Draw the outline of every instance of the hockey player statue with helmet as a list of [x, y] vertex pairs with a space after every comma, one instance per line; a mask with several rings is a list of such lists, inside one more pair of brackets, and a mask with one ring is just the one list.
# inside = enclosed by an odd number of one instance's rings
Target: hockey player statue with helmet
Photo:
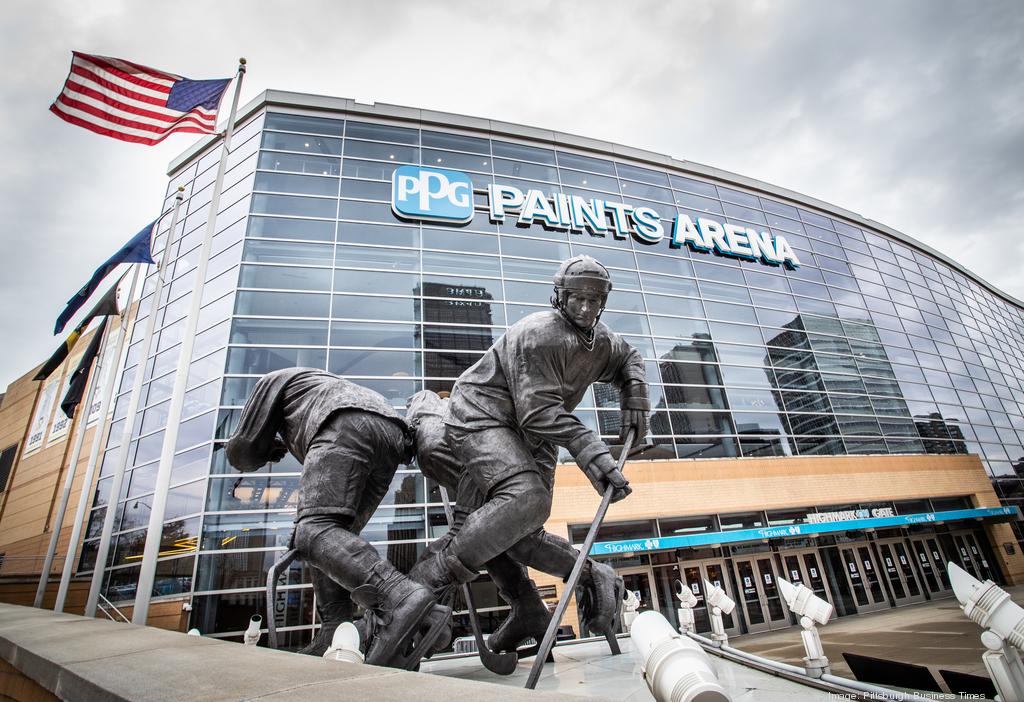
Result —
[[402, 574], [359, 535], [385, 495], [398, 466], [412, 459], [415, 440], [408, 426], [383, 396], [325, 371], [306, 368], [291, 368], [270, 373], [259, 379], [243, 409], [239, 423], [225, 450], [230, 465], [246, 473], [291, 454], [303, 465], [293, 544], [313, 571], [313, 584], [322, 625], [320, 632], [301, 653], [323, 655], [339, 623], [353, 619], [355, 602], [367, 611], [358, 624], [367, 664], [411, 669], [436, 648], [447, 646], [451, 609], [439, 604], [430, 590]]
[[[548, 620], [547, 612], [523, 566], [565, 578], [572, 569], [578, 553], [567, 541], [542, 530], [550, 512], [558, 447], [566, 447], [599, 494], [613, 486], [613, 502], [627, 497], [631, 491], [605, 443], [571, 413], [594, 382], [615, 384], [621, 396], [622, 436], [632, 429], [638, 438], [645, 436], [650, 408], [643, 362], [640, 354], [599, 320], [613, 285], [606, 268], [590, 256], [578, 256], [563, 262], [555, 276], [551, 311], [533, 313], [515, 324], [456, 382], [443, 415], [445, 459], [460, 467], [458, 501], [475, 492], [471, 512], [413, 568], [409, 576], [430, 587], [440, 599], [455, 585], [473, 580], [479, 568], [487, 567], [512, 610], [509, 619], [491, 639], [493, 650], [511, 650], [529, 635], [540, 640]], [[622, 581], [609, 566], [588, 559], [582, 575], [579, 602], [584, 628], [605, 635], [613, 629], [623, 591]]]

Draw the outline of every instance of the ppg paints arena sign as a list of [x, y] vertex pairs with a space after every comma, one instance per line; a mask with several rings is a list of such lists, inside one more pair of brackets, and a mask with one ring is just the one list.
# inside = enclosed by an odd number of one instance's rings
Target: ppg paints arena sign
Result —
[[[686, 246], [698, 253], [716, 252], [730, 257], [795, 268], [801, 264], [785, 237], [745, 226], [698, 216], [696, 222], [688, 215], [676, 213], [669, 233], [656, 210], [646, 206], [636, 207], [622, 202], [557, 193], [547, 194], [538, 189], [524, 190], [505, 184], [487, 184], [487, 203], [490, 220], [498, 222], [513, 221], [523, 225], [539, 224], [552, 229], [602, 236], [612, 235], [618, 238], [633, 237], [644, 244], [655, 245], [668, 238], [671, 249]], [[473, 187], [470, 175], [454, 170], [403, 166], [393, 171], [391, 204], [394, 214], [405, 219], [468, 224], [474, 216]]]

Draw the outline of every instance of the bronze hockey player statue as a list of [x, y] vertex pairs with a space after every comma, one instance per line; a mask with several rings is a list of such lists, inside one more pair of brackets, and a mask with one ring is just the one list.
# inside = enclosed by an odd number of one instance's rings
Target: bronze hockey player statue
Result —
[[279, 461], [288, 451], [303, 464], [293, 544], [313, 571], [313, 581], [322, 628], [312, 643], [300, 652], [323, 655], [339, 622], [353, 619], [353, 601], [367, 611], [358, 624], [368, 664], [412, 668], [433, 649], [447, 644], [451, 610], [439, 604], [429, 589], [403, 575], [358, 535], [382, 500], [399, 465], [412, 459], [415, 441], [408, 426], [382, 395], [321, 370], [294, 368], [269, 373], [258, 381], [244, 408], [238, 425], [226, 448], [227, 460], [239, 471], [253, 471], [271, 461]]
[[[448, 461], [465, 472], [459, 474], [458, 501], [464, 503], [475, 490], [474, 509], [413, 568], [409, 576], [429, 586], [440, 598], [453, 586], [473, 579], [478, 569], [486, 566], [512, 610], [508, 619], [490, 640], [493, 650], [511, 650], [529, 635], [541, 640], [549, 616], [523, 566], [565, 578], [570, 574], [578, 554], [567, 541], [542, 530], [550, 512], [558, 446], [567, 448], [600, 495], [612, 485], [616, 502], [631, 494], [628, 483], [614, 462], [607, 444], [571, 414], [593, 382], [611, 383], [620, 390], [623, 436], [632, 428], [638, 437], [645, 436], [650, 408], [642, 356], [599, 320], [612, 287], [607, 269], [590, 256], [578, 256], [563, 262], [555, 277], [551, 311], [534, 313], [513, 325], [455, 384], [443, 416], [444, 432], [442, 464]], [[588, 559], [583, 572], [579, 601], [584, 627], [602, 635], [612, 630], [623, 591], [622, 582], [610, 567]], [[420, 450], [421, 469], [426, 447]]]

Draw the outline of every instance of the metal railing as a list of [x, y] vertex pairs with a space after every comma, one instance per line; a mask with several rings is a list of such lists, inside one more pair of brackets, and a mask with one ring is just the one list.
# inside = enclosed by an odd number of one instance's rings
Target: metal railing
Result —
[[[106, 617], [112, 621], [120, 621], [126, 623], [130, 623], [130, 619], [109, 600], [101, 593], [99, 593], [99, 599], [98, 608]], [[117, 618], [113, 615], [116, 614]]]

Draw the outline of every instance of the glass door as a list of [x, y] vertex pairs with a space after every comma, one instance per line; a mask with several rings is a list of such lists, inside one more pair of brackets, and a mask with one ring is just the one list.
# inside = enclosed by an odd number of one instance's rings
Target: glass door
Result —
[[965, 568], [973, 575], [981, 580], [994, 580], [991, 566], [983, 555], [977, 541], [976, 535], [968, 532], [954, 534], [953, 538], [961, 557], [965, 564], [969, 563], [971, 567]]
[[699, 561], [681, 564], [680, 569], [682, 585], [690, 590], [697, 600], [697, 604], [693, 608], [696, 633], [705, 634], [711, 631], [710, 617], [707, 605], [703, 571]]
[[[705, 561], [701, 564], [706, 580], [716, 587], [721, 586], [727, 595], [736, 602], [738, 608], [739, 602], [726, 575], [726, 569], [724, 560], [716, 560], [714, 561]], [[738, 635], [740, 632], [737, 614], [734, 608], [733, 614], [722, 613], [724, 631], [729, 635]]]
[[770, 554], [760, 556], [734, 559], [734, 569], [741, 596], [738, 603], [742, 605], [749, 633], [788, 627], [790, 623], [787, 610], [783, 602], [777, 586], [775, 571]]
[[625, 589], [638, 592], [640, 601], [640, 605], [637, 612], [652, 610], [659, 611], [658, 597], [654, 582], [653, 574], [650, 568], [643, 568], [639, 569], [630, 569], [618, 570], [617, 574], [623, 578]]
[[[684, 587], [688, 588], [697, 599], [697, 604], [694, 608], [694, 620], [697, 633], [704, 634], [711, 632], [711, 614], [707, 599], [705, 580], [715, 587], [721, 586], [727, 595], [737, 603], [737, 607], [741, 607], [741, 603], [732, 590], [732, 586], [726, 575], [725, 561], [721, 559], [709, 559], [706, 560], [680, 562], [680, 579]], [[737, 636], [740, 632], [737, 613], [735, 611], [731, 614], [722, 614], [723, 626], [727, 634]]]
[[882, 571], [888, 584], [896, 606], [922, 601], [924, 597], [923, 591], [912, 568], [905, 546], [901, 541], [891, 541], [885, 540], [876, 543], [881, 561]]
[[780, 551], [780, 555], [784, 567], [786, 579], [794, 585], [804, 585], [810, 588], [816, 596], [835, 605], [822, 570], [819, 557], [817, 551]]
[[674, 565], [653, 566], [653, 574], [656, 585], [661, 614], [668, 620], [674, 629], [679, 630], [679, 624], [677, 612], [679, 601], [676, 595], [676, 583], [682, 580], [680, 564]]
[[882, 587], [876, 564], [867, 544], [848, 544], [843, 546], [840, 551], [846, 569], [845, 573], [854, 596], [858, 613], [880, 610], [886, 608], [889, 604]]
[[950, 585], [946, 568], [947, 562], [936, 539], [930, 536], [925, 537], [915, 537], [911, 539], [911, 549], [923, 577], [923, 581], [929, 592], [934, 597], [947, 597], [953, 594]]

